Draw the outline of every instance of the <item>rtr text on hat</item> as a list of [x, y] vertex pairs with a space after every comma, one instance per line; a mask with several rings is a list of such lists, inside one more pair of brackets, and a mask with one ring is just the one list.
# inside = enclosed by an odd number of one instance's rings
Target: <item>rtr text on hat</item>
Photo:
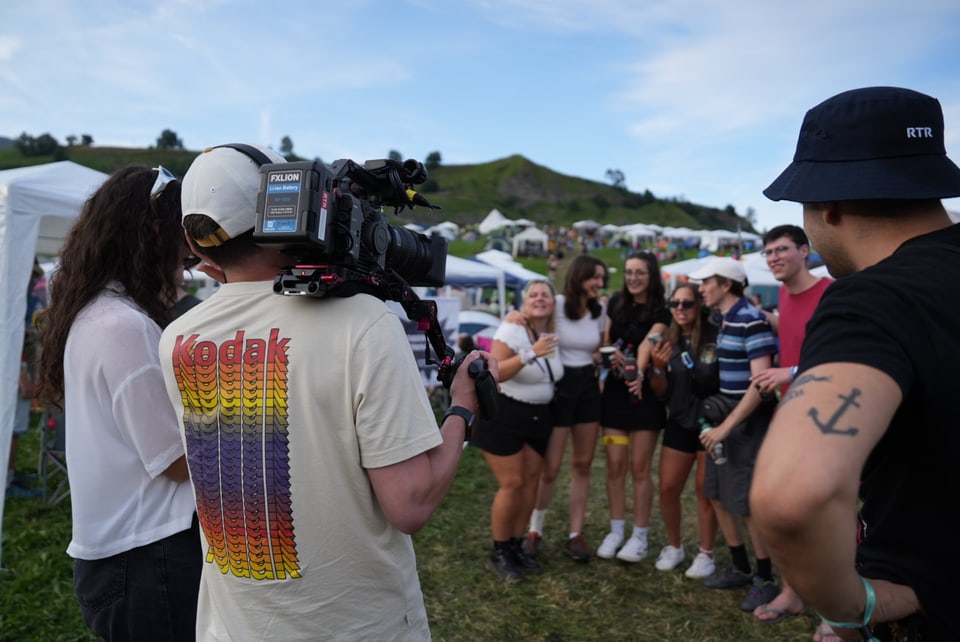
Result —
[[803, 120], [793, 161], [763, 193], [773, 201], [785, 200], [806, 203], [874, 199], [938, 199], [960, 196], [960, 170], [946, 155], [944, 143], [944, 122], [940, 103], [934, 98], [912, 90], [893, 87], [871, 87], [847, 91], [830, 98], [809, 110]]

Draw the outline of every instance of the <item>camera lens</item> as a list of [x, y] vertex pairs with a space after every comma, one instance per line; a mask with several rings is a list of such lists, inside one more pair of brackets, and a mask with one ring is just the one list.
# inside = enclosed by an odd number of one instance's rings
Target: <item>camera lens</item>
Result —
[[390, 240], [386, 255], [386, 264], [412, 285], [438, 286], [443, 284], [445, 276], [446, 254], [446, 241], [438, 235], [427, 237], [398, 226], [388, 225]]

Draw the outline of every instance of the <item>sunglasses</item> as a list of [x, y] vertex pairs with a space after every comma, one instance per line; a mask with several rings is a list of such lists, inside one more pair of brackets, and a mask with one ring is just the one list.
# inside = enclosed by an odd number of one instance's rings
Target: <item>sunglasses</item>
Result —
[[669, 308], [673, 309], [680, 308], [686, 310], [690, 310], [694, 308], [697, 302], [693, 300], [670, 300], [668, 303]]
[[159, 198], [169, 183], [178, 180], [171, 172], [162, 166], [160, 166], [153, 168], [157, 173], [157, 177], [150, 191], [150, 198], [155, 200]]

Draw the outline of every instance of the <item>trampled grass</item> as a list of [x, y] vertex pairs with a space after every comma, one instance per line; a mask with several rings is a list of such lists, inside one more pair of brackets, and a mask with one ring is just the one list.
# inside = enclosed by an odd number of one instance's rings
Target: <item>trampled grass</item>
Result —
[[[656, 505], [650, 527], [651, 557], [635, 565], [595, 559], [586, 564], [574, 562], [562, 552], [567, 531], [566, 471], [558, 482], [556, 496], [545, 527], [544, 573], [516, 585], [506, 585], [484, 566], [490, 545], [489, 512], [496, 485], [478, 450], [467, 447], [453, 488], [428, 525], [414, 536], [421, 579], [434, 639], [446, 641], [491, 640], [523, 640], [550, 642], [605, 640], [670, 641], [675, 640], [756, 642], [773, 640], [808, 641], [817, 622], [810, 614], [772, 626], [759, 624], [737, 607], [744, 592], [710, 590], [678, 571], [666, 573], [655, 570], [652, 564], [664, 540]], [[0, 641], [96, 640], [83, 624], [72, 591], [72, 564], [64, 552], [70, 536], [69, 499], [56, 506], [46, 506], [38, 499], [7, 499], [3, 527], [3, 571], [0, 578]], [[599, 448], [595, 463], [586, 537], [595, 547], [607, 530], [603, 450]], [[685, 498], [684, 533], [688, 554], [696, 548], [692, 479]], [[22, 441], [18, 461], [21, 471], [36, 466], [38, 438], [35, 430]], [[728, 560], [722, 546], [718, 545], [718, 560]]]

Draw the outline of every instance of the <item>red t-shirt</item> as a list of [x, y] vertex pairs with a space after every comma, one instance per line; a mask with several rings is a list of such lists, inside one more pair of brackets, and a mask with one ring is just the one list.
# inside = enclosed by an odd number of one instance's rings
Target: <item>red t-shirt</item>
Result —
[[778, 295], [779, 321], [778, 335], [780, 348], [780, 367], [791, 367], [798, 364], [807, 324], [827, 287], [832, 283], [832, 279], [823, 276], [813, 286], [798, 294], [791, 294], [783, 284], [780, 288]]

